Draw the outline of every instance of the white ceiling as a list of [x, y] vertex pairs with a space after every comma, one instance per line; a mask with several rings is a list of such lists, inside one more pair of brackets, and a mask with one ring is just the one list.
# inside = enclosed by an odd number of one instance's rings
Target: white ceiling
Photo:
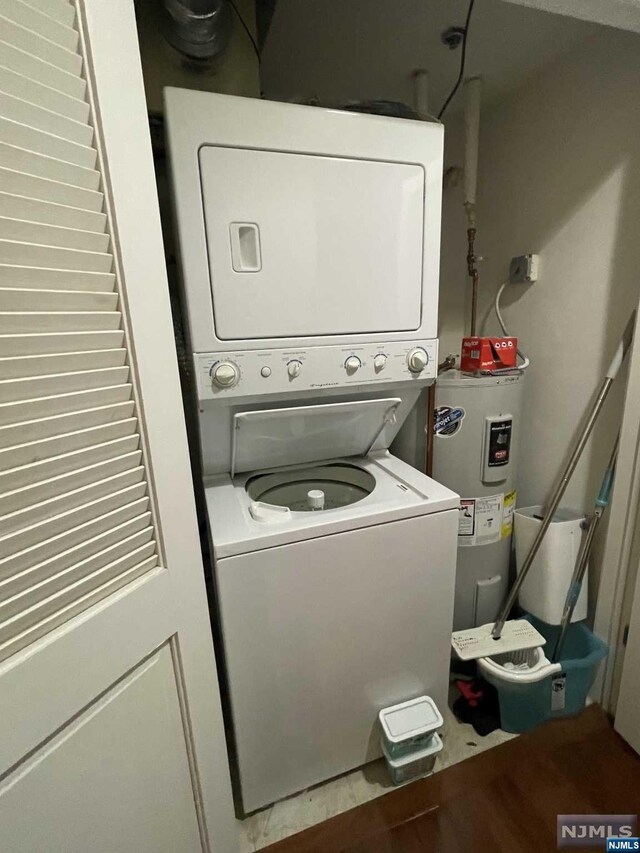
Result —
[[[324, 103], [379, 98], [413, 103], [412, 70], [423, 67], [429, 71], [430, 111], [436, 114], [456, 78], [460, 57], [459, 50], [451, 51], [440, 42], [441, 31], [452, 25], [463, 25], [467, 9], [467, 0], [279, 0], [263, 54], [261, 81], [265, 97], [284, 100], [317, 97]], [[520, 85], [541, 66], [555, 59], [579, 42], [602, 30], [599, 25], [551, 14], [500, 0], [476, 0], [471, 24], [465, 76], [481, 75], [484, 80], [483, 97], [485, 104], [499, 99]], [[447, 115], [453, 115], [460, 109], [460, 98]]]

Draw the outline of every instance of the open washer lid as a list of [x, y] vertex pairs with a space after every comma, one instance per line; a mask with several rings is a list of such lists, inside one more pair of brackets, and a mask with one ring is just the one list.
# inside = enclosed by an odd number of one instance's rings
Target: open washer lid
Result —
[[398, 396], [378, 399], [241, 412], [234, 413], [231, 452], [231, 477], [238, 473], [288, 465], [320, 461], [348, 456], [365, 455], [373, 448], [380, 449], [386, 448], [395, 436], [401, 424], [396, 423], [396, 412], [402, 401]]

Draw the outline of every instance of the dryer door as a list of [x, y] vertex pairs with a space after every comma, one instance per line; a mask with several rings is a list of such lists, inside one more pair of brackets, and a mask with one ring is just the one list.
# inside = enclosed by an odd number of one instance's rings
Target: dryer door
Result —
[[424, 169], [417, 165], [210, 146], [201, 147], [199, 154], [216, 334], [223, 341], [412, 331], [420, 328], [422, 297], [424, 208]]

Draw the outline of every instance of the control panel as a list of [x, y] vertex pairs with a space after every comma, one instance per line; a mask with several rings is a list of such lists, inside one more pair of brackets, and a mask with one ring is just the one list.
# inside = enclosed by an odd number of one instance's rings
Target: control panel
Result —
[[223, 396], [248, 396], [382, 383], [433, 380], [437, 375], [437, 340], [391, 342], [383, 344], [365, 344], [358, 346], [326, 346], [301, 349], [244, 351], [219, 354], [208, 353], [194, 355], [200, 399], [213, 399]]

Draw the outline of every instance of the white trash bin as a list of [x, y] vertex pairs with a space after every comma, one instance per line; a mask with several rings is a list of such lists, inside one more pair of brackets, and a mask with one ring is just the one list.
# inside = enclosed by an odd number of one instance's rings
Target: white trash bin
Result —
[[[586, 517], [580, 513], [565, 509], [558, 509], [544, 537], [529, 573], [520, 591], [518, 602], [523, 609], [549, 625], [560, 625], [565, 602], [584, 533], [582, 526]], [[528, 554], [542, 520], [534, 517], [543, 513], [541, 505], [516, 509], [514, 517], [516, 565], [518, 573]], [[588, 571], [582, 585], [582, 590], [572, 618], [573, 623], [587, 618], [588, 593]]]

